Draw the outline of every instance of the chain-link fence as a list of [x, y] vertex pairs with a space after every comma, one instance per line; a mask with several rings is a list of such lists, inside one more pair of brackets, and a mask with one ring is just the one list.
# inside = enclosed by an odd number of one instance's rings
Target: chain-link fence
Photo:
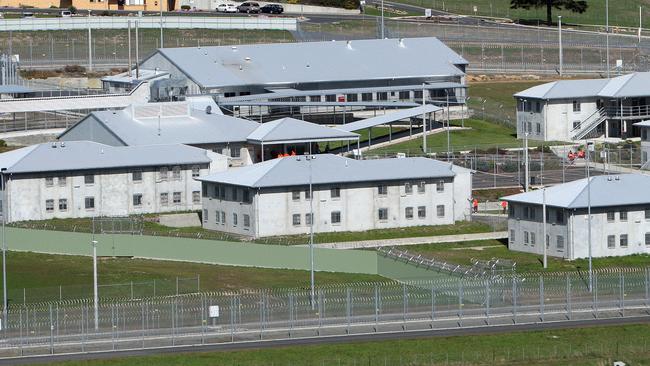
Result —
[[317, 288], [312, 298], [309, 289], [245, 291], [202, 294], [100, 302], [96, 319], [92, 302], [69, 304], [57, 303], [11, 307], [0, 348], [1, 357], [119, 350], [158, 347], [265, 340], [454, 328], [631, 316], [646, 316], [650, 308], [650, 272], [647, 268], [596, 272], [591, 283], [585, 273], [562, 273], [521, 276], [490, 276], [482, 278], [454, 278], [403, 283], [364, 283]]

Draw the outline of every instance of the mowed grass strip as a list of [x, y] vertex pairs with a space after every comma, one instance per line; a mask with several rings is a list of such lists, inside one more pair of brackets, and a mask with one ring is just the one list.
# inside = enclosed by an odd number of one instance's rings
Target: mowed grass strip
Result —
[[[507, 248], [507, 240], [503, 240], [484, 240], [449, 243], [430, 244], [406, 246], [398, 248], [416, 254], [421, 254], [426, 257], [449, 262], [454, 264], [471, 265], [474, 260], [488, 261], [495, 258], [510, 261], [516, 263], [516, 269], [518, 273], [529, 272], [543, 272], [543, 255], [512, 251]], [[617, 257], [593, 258], [593, 268], [622, 267], [646, 267], [650, 265], [650, 255], [629, 255], [631, 256]], [[570, 261], [559, 258], [548, 256], [548, 267], [546, 271], [585, 271], [588, 267], [588, 262], [584, 259]]]
[[333, 365], [349, 366], [356, 365], [407, 365], [414, 366], [459, 364], [468, 365], [609, 365], [614, 360], [623, 360], [632, 364], [646, 364], [650, 359], [650, 355], [647, 351], [647, 342], [650, 337], [650, 325], [644, 324], [541, 331], [537, 331], [471, 336], [438, 337], [368, 342], [349, 342], [340, 344], [284, 347], [238, 351], [169, 354], [154, 356], [66, 362], [48, 364], [52, 366], [146, 366], [150, 365], [165, 366], [169, 365], [200, 366], [251, 366], [274, 365], [308, 366]]

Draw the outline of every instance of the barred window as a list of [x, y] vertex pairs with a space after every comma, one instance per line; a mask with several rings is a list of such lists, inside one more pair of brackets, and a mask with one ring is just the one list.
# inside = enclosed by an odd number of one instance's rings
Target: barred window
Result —
[[292, 224], [295, 226], [299, 226], [301, 223], [301, 215], [299, 214], [293, 214], [292, 217]]
[[408, 219], [412, 219], [413, 217], [413, 207], [406, 207], [405, 210], [405, 217]]

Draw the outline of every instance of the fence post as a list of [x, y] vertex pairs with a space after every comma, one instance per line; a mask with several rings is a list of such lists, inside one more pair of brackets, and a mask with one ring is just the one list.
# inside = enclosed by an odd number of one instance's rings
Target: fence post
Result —
[[294, 321], [294, 308], [293, 310], [294, 303], [293, 294], [291, 291], [289, 294], [289, 335], [290, 339], [292, 337], [292, 333]]
[[176, 295], [180, 294], [179, 293], [179, 279], [180, 278], [176, 277]]
[[377, 332], [379, 316], [379, 305], [378, 301], [379, 293], [378, 285], [376, 284], [375, 284], [374, 289], [374, 299], [375, 327], [374, 329], [376, 333]]
[[625, 294], [625, 282], [624, 277], [622, 269], [619, 273], [619, 293], [620, 311], [621, 317], [625, 317], [625, 298], [624, 300]]
[[406, 320], [407, 320], [408, 302], [408, 296], [406, 284], [403, 284], [403, 330], [406, 331], [407, 329]]
[[489, 282], [486, 278], [485, 283], [485, 308], [486, 324], [489, 325], [490, 323], [490, 289]]
[[260, 333], [260, 340], [264, 339], [263, 338], [264, 320], [264, 294], [262, 293], [260, 294], [259, 309], [259, 313]]
[[171, 302], [170, 304], [171, 306], [171, 310], [170, 314], [172, 329], [172, 346], [175, 346], [175, 325], [176, 327], [175, 320], [175, 310], [176, 312], [175, 305], [176, 297], [174, 297]]
[[351, 290], [348, 286], [348, 288], [346, 288], [346, 310], [347, 328], [346, 333], [350, 335], [351, 309]]
[[432, 330], [433, 328], [433, 323], [435, 319], [435, 314], [436, 296], [434, 286], [432, 283], [431, 288], [431, 321], [432, 319], [431, 325]]
[[544, 322], [544, 314], [545, 298], [544, 279], [542, 275], [540, 275], [539, 280], [539, 290], [540, 310], [540, 318], [541, 322]]
[[234, 342], [234, 317], [235, 315], [234, 310], [235, 304], [234, 297], [235, 296], [231, 297], [230, 312], [230, 322], [231, 338], [231, 342]]
[[648, 311], [648, 307], [650, 295], [649, 281], [650, 271], [650, 267], [646, 267], [645, 270], [644, 283], [645, 281], [645, 300], [646, 312]]
[[595, 311], [594, 315], [596, 319], [597, 317], [598, 319], [598, 313], [599, 309], [598, 302], [598, 278], [597, 273], [593, 273], [592, 282], [592, 289], [594, 301]]
[[130, 284], [131, 300], [135, 299], [134, 298], [134, 292], [133, 281], [131, 281]]
[[144, 300], [141, 300], [141, 315], [142, 329], [141, 331], [142, 345], [143, 350], [145, 347], [145, 311]]
[[[50, 354], [54, 354], [54, 343], [53, 336], [54, 332], [53, 315], [52, 304], [49, 304], [49, 308], [50, 328]], [[6, 323], [4, 327], [7, 327]]]
[[566, 277], [566, 302], [567, 320], [571, 320], [572, 315], [571, 310], [571, 286], [569, 274], [567, 274]]
[[512, 291], [513, 319], [513, 323], [517, 324], [517, 289], [516, 280], [514, 276], [512, 279]]
[[317, 335], [320, 336], [320, 331], [322, 327], [322, 319], [324, 310], [323, 297], [324, 299], [322, 289], [319, 289], [318, 298], [319, 296], [318, 309], [318, 326]]
[[463, 317], [463, 289], [462, 280], [459, 280], [458, 283], [459, 287], [458, 292], [458, 298], [459, 302], [458, 307], [459, 305], [458, 312], [459, 321], [458, 323], [459, 327], [462, 327]]

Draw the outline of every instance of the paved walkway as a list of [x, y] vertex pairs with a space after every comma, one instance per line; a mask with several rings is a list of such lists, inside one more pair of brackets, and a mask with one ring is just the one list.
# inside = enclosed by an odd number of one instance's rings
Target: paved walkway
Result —
[[373, 248], [395, 246], [403, 246], [425, 244], [446, 243], [479, 240], [502, 239], [507, 238], [508, 234], [506, 231], [500, 231], [498, 232], [479, 233], [469, 234], [446, 235], [423, 237], [401, 238], [389, 239], [371, 240], [348, 242], [341, 242], [316, 244], [313, 246], [317, 248], [338, 249], [354, 249]]

